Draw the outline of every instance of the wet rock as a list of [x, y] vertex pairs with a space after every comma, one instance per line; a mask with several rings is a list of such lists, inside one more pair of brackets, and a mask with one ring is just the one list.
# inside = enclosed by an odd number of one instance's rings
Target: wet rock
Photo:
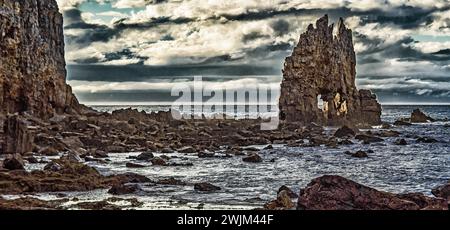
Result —
[[252, 153], [250, 154], [246, 157], [243, 158], [244, 163], [245, 162], [252, 163], [259, 163], [263, 161], [261, 157], [256, 153]]
[[46, 171], [57, 172], [62, 170], [62, 166], [58, 163], [53, 161], [44, 166], [44, 170]]
[[404, 146], [408, 144], [406, 140], [404, 139], [399, 139], [397, 140], [396, 140], [394, 144], [396, 145], [400, 145]]
[[179, 185], [183, 186], [188, 184], [187, 183], [180, 180], [174, 179], [176, 178], [170, 177], [172, 178], [158, 180], [156, 183], [158, 184], [165, 185]]
[[58, 156], [60, 151], [59, 151], [56, 149], [52, 147], [46, 147], [42, 149], [39, 152], [39, 154], [47, 156]]
[[368, 156], [368, 154], [366, 152], [362, 151], [358, 151], [350, 155], [353, 157], [358, 158], [367, 158]]
[[92, 156], [85, 156], [84, 158], [85, 162], [95, 162], [103, 164], [106, 164], [107, 162], [105, 160], [91, 157]]
[[36, 157], [32, 156], [28, 157], [26, 157], [25, 160], [29, 162], [28, 163], [32, 164], [36, 164], [40, 162], [39, 161]]
[[[355, 182], [339, 176], [331, 176], [327, 175], [314, 179], [306, 188], [301, 190], [297, 205], [297, 209], [302, 210], [408, 210], [435, 209], [444, 210], [448, 208], [446, 203], [443, 200], [424, 196], [413, 198], [385, 192], [381, 192], [375, 189], [359, 184]], [[420, 202], [415, 199], [420, 198]]]
[[[283, 78], [279, 103], [280, 113], [280, 119], [288, 123], [294, 122], [307, 123], [314, 122], [324, 125], [342, 125], [348, 123], [377, 125], [381, 123], [381, 105], [376, 101], [376, 96], [368, 90], [358, 90], [355, 83], [356, 75], [356, 57], [353, 44], [352, 31], [345, 26], [343, 19], [339, 20], [337, 27], [337, 35], [333, 33], [334, 25], [328, 25], [328, 16], [326, 15], [318, 20], [315, 27], [311, 24], [305, 33], [301, 35], [298, 43], [291, 56], [286, 58], [283, 71]], [[323, 101], [323, 107], [318, 106], [319, 99]]]
[[290, 195], [289, 197], [289, 192], [285, 190], [283, 190], [277, 194], [277, 199], [270, 202], [264, 205], [264, 209], [269, 210], [286, 210], [293, 209], [295, 206], [294, 202], [292, 202]]
[[416, 141], [416, 142], [423, 143], [435, 143], [439, 142], [439, 141], [433, 138], [427, 137], [419, 137]]
[[340, 128], [334, 133], [334, 136], [339, 138], [348, 137], [354, 137], [356, 134], [356, 132], [352, 129], [347, 126], [344, 126]]
[[113, 185], [111, 189], [108, 190], [108, 193], [114, 195], [123, 195], [135, 193], [141, 190], [140, 186], [136, 184], [116, 184], [118, 185]]
[[217, 186], [213, 185], [209, 183], [198, 183], [194, 184], [194, 190], [204, 192], [213, 192], [221, 190], [221, 188]]
[[135, 158], [138, 160], [145, 161], [149, 161], [154, 158], [154, 154], [151, 152], [144, 152], [140, 154]]
[[400, 120], [398, 120], [394, 122], [394, 125], [397, 126], [411, 126], [412, 124], [406, 121]]
[[127, 162], [129, 163], [126, 163], [126, 167], [129, 168], [144, 168], [147, 166], [143, 165], [134, 163]]
[[264, 147], [264, 150], [269, 150], [273, 149], [273, 146], [271, 145], [267, 145], [269, 146]]
[[166, 161], [163, 159], [159, 157], [153, 157], [155, 158], [151, 159], [152, 164], [156, 166], [164, 166], [166, 165]]
[[95, 158], [103, 158], [101, 159], [107, 158], [109, 157], [107, 153], [105, 151], [97, 150], [91, 155]]
[[58, 210], [63, 208], [59, 207], [65, 202], [68, 200], [66, 199], [48, 201], [30, 197], [26, 197], [15, 199], [4, 199], [0, 197], [0, 210]]
[[383, 139], [378, 137], [367, 135], [366, 135], [360, 134], [362, 135], [358, 135], [354, 137], [358, 140], [364, 141], [363, 142], [366, 144], [379, 142], [383, 142], [385, 140]]
[[126, 152], [126, 148], [122, 146], [112, 145], [113, 146], [108, 146], [107, 149], [108, 152], [113, 153], [122, 153]]
[[13, 170], [24, 170], [24, 163], [21, 155], [19, 154], [9, 154], [11, 155], [7, 155], [3, 162], [3, 167], [4, 169]]
[[288, 196], [291, 198], [298, 198], [298, 195], [288, 187], [284, 185], [281, 187], [280, 187], [277, 193], [278, 194], [282, 191], [286, 191]]
[[423, 113], [420, 109], [416, 109], [412, 112], [410, 120], [413, 123], [423, 123], [432, 122], [436, 120], [432, 118]]
[[215, 153], [213, 152], [209, 153], [211, 152], [199, 152], [198, 155], [199, 158], [211, 158], [215, 157]]
[[440, 186], [437, 187], [432, 190], [432, 194], [437, 197], [443, 198], [449, 201], [450, 203], [450, 183], [448, 183], [448, 184]]
[[73, 162], [82, 162], [82, 161], [81, 157], [74, 153], [68, 153], [68, 154], [61, 157], [62, 160], [65, 160]]

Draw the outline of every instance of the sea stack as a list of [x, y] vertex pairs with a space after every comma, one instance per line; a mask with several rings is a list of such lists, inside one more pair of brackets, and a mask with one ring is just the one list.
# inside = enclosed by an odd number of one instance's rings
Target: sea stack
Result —
[[70, 86], [66, 84], [66, 74], [64, 52], [63, 19], [55, 0], [42, 1], [38, 0], [26, 0], [22, 1], [0, 0], [0, 114], [27, 113], [36, 117], [49, 118], [58, 113], [65, 113], [78, 114], [85, 108], [80, 105], [73, 94]]
[[[341, 17], [334, 34], [334, 24], [328, 26], [328, 16], [326, 15], [316, 22], [316, 26], [309, 25], [306, 32], [301, 35], [300, 39], [291, 56], [286, 58], [283, 71], [283, 80], [281, 86], [281, 94], [279, 103], [280, 111], [280, 119], [284, 122], [293, 122], [307, 124], [313, 122], [323, 125], [330, 125], [334, 126], [346, 124], [361, 125], [376, 125], [381, 123], [381, 107], [376, 98], [369, 90], [358, 90], [355, 85], [356, 71], [356, 57], [353, 44], [352, 31], [346, 27]], [[324, 103], [319, 103], [320, 99]]]

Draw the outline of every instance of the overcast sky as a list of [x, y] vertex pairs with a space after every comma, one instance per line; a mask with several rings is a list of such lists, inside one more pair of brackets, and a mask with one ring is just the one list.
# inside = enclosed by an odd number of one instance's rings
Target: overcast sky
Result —
[[450, 0], [328, 0], [116, 0], [57, 0], [65, 20], [66, 52], [70, 83], [83, 102], [96, 101], [141, 101], [166, 100], [166, 93], [177, 81], [191, 81], [193, 76], [202, 76], [215, 87], [236, 86], [259, 83], [277, 85], [281, 79], [281, 70], [284, 58], [290, 54], [300, 35], [309, 24], [325, 14], [329, 15], [333, 22], [342, 16], [353, 31], [358, 61], [358, 86], [376, 91], [382, 102], [450, 102]]

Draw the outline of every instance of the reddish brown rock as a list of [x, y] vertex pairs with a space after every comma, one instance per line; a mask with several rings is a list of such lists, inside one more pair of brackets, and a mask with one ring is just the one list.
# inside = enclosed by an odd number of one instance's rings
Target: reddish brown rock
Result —
[[427, 209], [448, 210], [447, 202], [443, 199], [428, 197], [421, 194], [408, 194], [398, 195], [381, 191], [359, 184], [355, 182], [339, 176], [324, 176], [315, 179], [304, 189], [301, 190], [297, 205], [297, 209], [304, 210], [416, 210]]
[[[356, 57], [353, 45], [352, 31], [346, 28], [341, 18], [337, 26], [337, 34], [333, 35], [334, 25], [328, 25], [328, 15], [316, 21], [316, 28], [311, 24], [301, 36], [297, 46], [290, 57], [285, 60], [279, 105], [280, 109], [280, 119], [286, 122], [298, 122], [306, 124], [312, 122], [329, 125], [342, 125], [347, 123], [376, 125], [381, 123], [381, 107], [376, 98], [369, 90], [358, 90], [355, 85], [356, 71]], [[323, 106], [319, 108], [319, 99], [323, 100]]]
[[13, 154], [17, 153], [21, 154], [33, 151], [34, 133], [28, 129], [28, 125], [26, 120], [22, 118], [17, 115], [13, 115], [8, 117], [5, 122], [3, 128], [4, 126], [4, 137], [5, 135], [3, 146], [3, 152], [9, 154]]
[[43, 1], [34, 1], [1, 1], [0, 22], [0, 71], [0, 113], [9, 114], [26, 112], [35, 116], [43, 118], [50, 118], [56, 113], [79, 113], [87, 109], [79, 104], [76, 98], [72, 93], [71, 87], [66, 84], [66, 73], [64, 55], [63, 19], [55, 0]]

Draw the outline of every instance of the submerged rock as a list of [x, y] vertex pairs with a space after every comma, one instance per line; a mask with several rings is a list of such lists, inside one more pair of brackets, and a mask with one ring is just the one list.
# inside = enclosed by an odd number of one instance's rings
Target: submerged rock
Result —
[[316, 22], [316, 26], [309, 25], [306, 32], [301, 35], [298, 43], [291, 56], [286, 58], [283, 71], [283, 78], [279, 103], [280, 113], [280, 120], [287, 122], [298, 122], [306, 124], [312, 122], [329, 125], [342, 125], [347, 123], [376, 125], [381, 124], [381, 105], [376, 101], [376, 96], [368, 90], [358, 90], [355, 83], [356, 73], [356, 57], [353, 44], [352, 31], [344, 25], [344, 20], [340, 19], [337, 26], [337, 34], [333, 35], [334, 25], [328, 25], [328, 16], [326, 15]]
[[244, 162], [253, 163], [259, 163], [263, 161], [261, 157], [256, 153], [252, 153], [242, 159]]
[[435, 198], [414, 194], [408, 194], [398, 195], [381, 191], [359, 184], [355, 182], [339, 176], [332, 176], [328, 175], [314, 179], [306, 188], [301, 190], [297, 205], [297, 209], [302, 210], [416, 210], [425, 209], [448, 210], [447, 203], [444, 199]]
[[138, 160], [145, 161], [149, 161], [154, 158], [154, 154], [151, 152], [144, 152], [140, 154], [135, 158]]
[[194, 189], [198, 191], [207, 192], [212, 192], [221, 190], [221, 188], [217, 186], [213, 185], [209, 183], [197, 183], [195, 184], [194, 185]]

